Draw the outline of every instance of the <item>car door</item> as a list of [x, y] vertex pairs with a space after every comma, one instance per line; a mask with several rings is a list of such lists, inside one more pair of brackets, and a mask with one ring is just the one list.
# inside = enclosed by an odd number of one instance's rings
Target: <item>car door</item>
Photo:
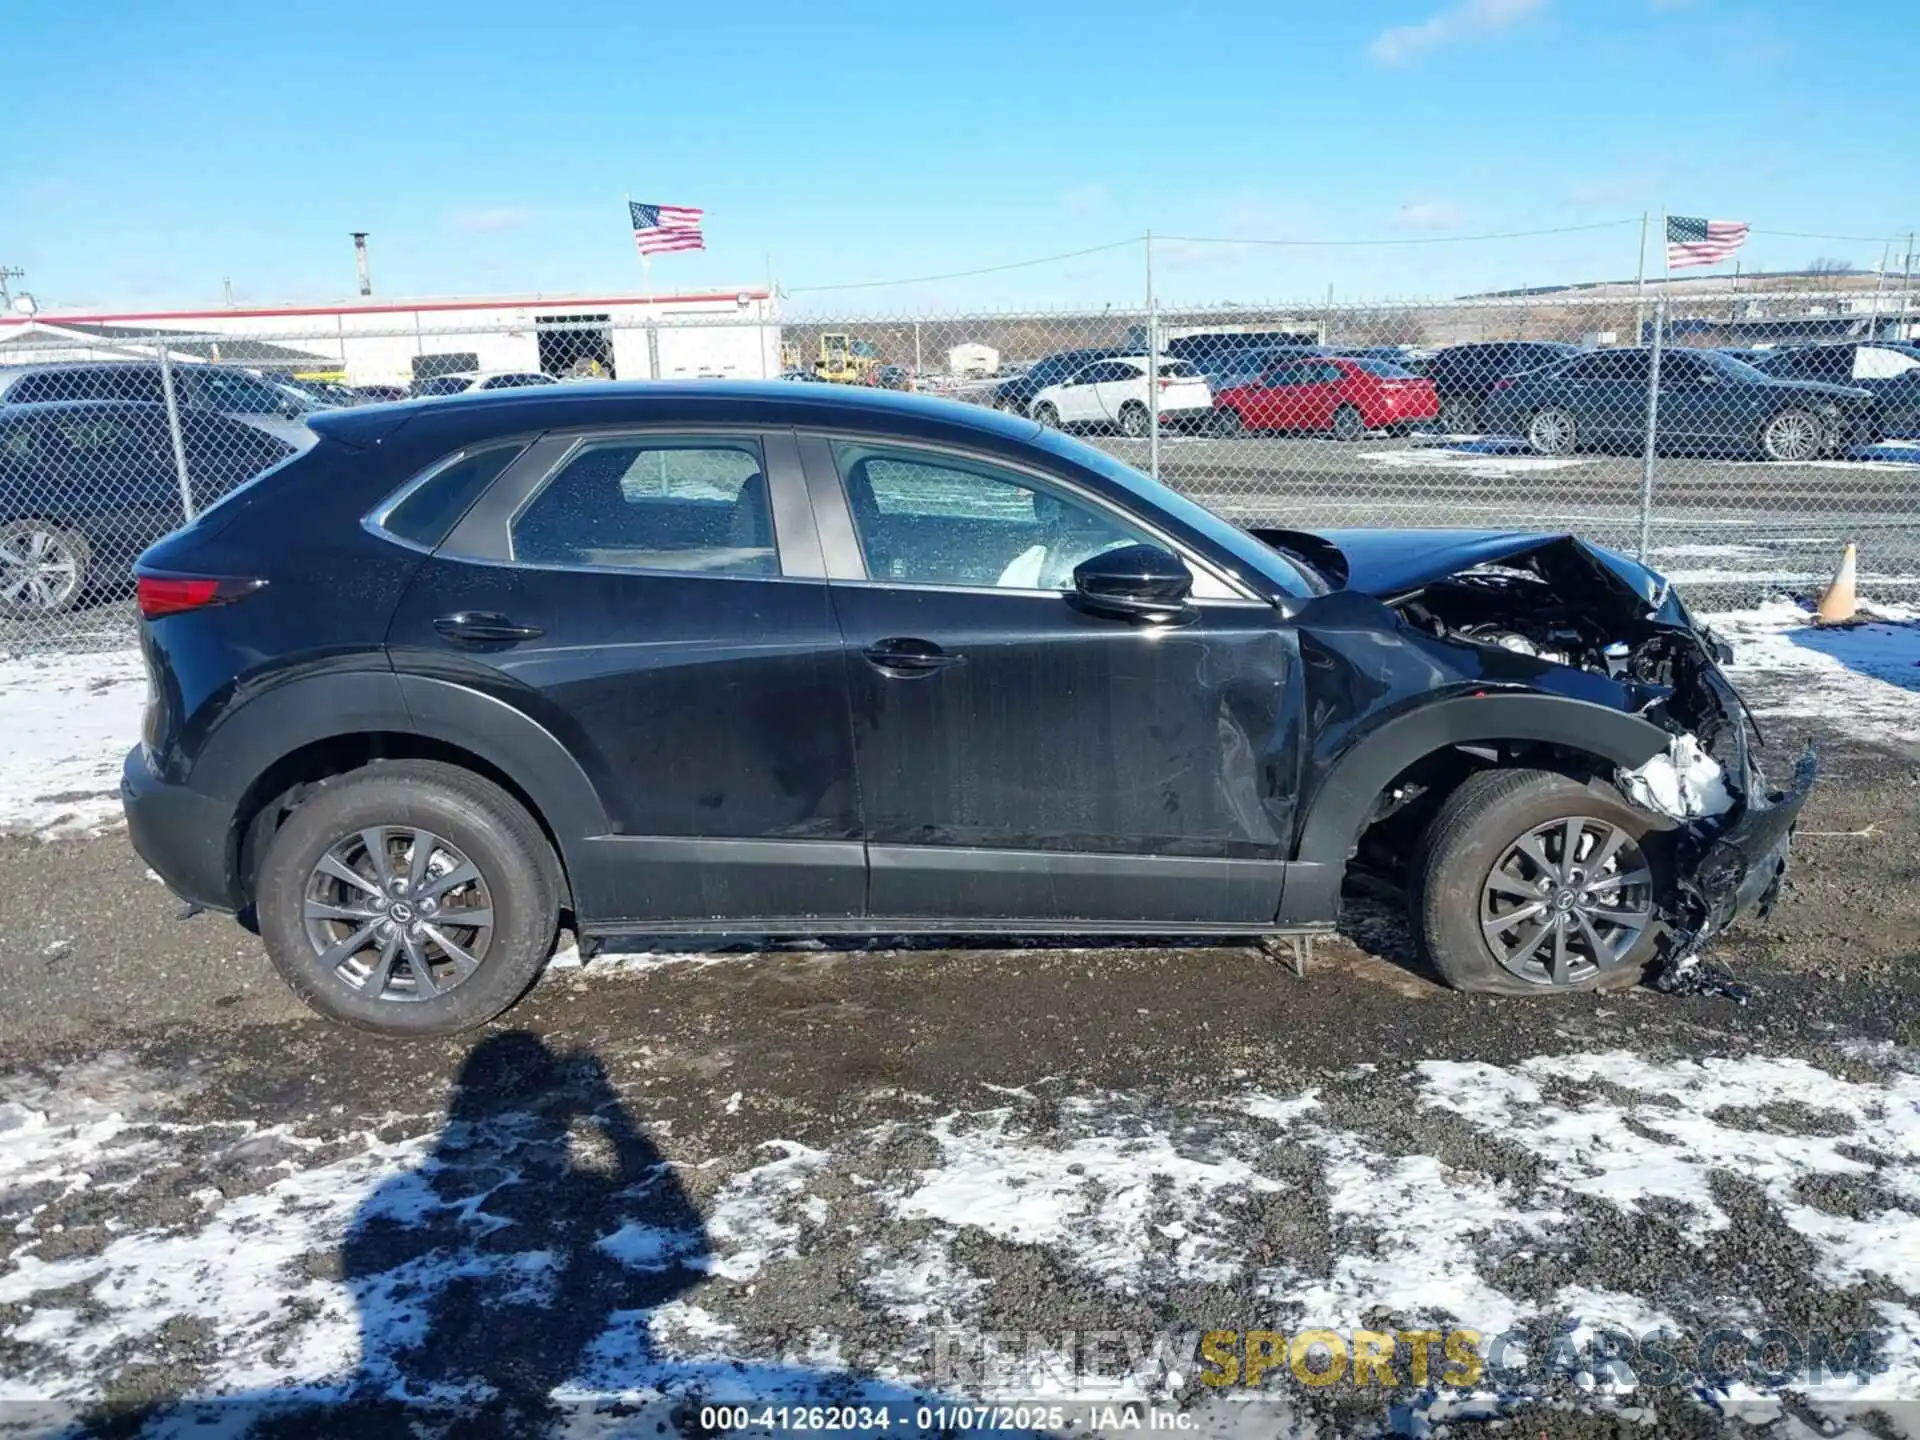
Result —
[[1684, 448], [1709, 446], [1731, 440], [1737, 425], [1744, 429], [1744, 422], [1739, 420], [1738, 396], [1724, 389], [1720, 373], [1698, 357], [1678, 350], [1663, 353], [1660, 377], [1657, 434], [1660, 444]]
[[1643, 441], [1650, 374], [1649, 353], [1644, 350], [1621, 350], [1596, 354], [1570, 368], [1569, 375], [1578, 378], [1567, 394], [1582, 434], [1617, 444]]
[[877, 921], [1118, 926], [1270, 923], [1278, 908], [1291, 789], [1285, 698], [1290, 659], [1276, 612], [1199, 565], [1191, 622], [1163, 626], [1100, 617], [1069, 598], [1074, 564], [1109, 547], [1139, 542], [1169, 544], [1149, 526], [1052, 474], [959, 450], [859, 438], [801, 436], [847, 655], [856, 765], [870, 862], [869, 913]]
[[[862, 914], [865, 881], [841, 645], [792, 438], [785, 431], [627, 429], [543, 436], [510, 462], [424, 563], [393, 617], [389, 643], [398, 670], [418, 685], [449, 681], [518, 709], [560, 740], [592, 782], [606, 813], [606, 832], [582, 839], [571, 875], [576, 905], [601, 926], [833, 919]], [[503, 464], [496, 451], [452, 462]]]
[[1306, 427], [1303, 393], [1311, 367], [1298, 362], [1289, 362], [1273, 367], [1262, 379], [1257, 404], [1257, 424], [1261, 429], [1292, 430]]
[[1062, 386], [1060, 411], [1062, 420], [1077, 424], [1095, 423], [1106, 419], [1106, 412], [1103, 406], [1100, 387], [1111, 380], [1117, 372], [1114, 362], [1102, 360], [1088, 364], [1069, 376]]
[[1147, 386], [1144, 363], [1124, 359], [1106, 361], [1098, 383], [1092, 387], [1097, 408], [1096, 421], [1110, 425], [1118, 423], [1123, 407], [1130, 402], [1148, 404]]

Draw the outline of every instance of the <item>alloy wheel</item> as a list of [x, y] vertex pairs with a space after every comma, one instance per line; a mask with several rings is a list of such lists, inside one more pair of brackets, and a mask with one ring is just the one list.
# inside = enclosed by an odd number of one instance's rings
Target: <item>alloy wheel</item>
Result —
[[470, 978], [484, 962], [496, 925], [488, 883], [465, 854], [443, 837], [415, 827], [372, 827], [336, 840], [314, 865], [305, 888], [303, 918], [307, 936], [320, 960], [345, 985], [383, 1001], [413, 1002], [433, 999]]
[[17, 611], [53, 613], [65, 608], [77, 594], [85, 574], [80, 554], [67, 538], [51, 528], [28, 521], [0, 532], [0, 603]]
[[1538, 412], [1530, 421], [1527, 434], [1529, 443], [1533, 449], [1544, 455], [1564, 455], [1572, 452], [1576, 443], [1576, 424], [1572, 415], [1562, 410], [1551, 408]]
[[1480, 929], [1495, 960], [1506, 970], [1529, 983], [1546, 987], [1567, 987], [1621, 963], [1653, 921], [1653, 876], [1644, 854], [1625, 830], [1592, 816], [1573, 816], [1534, 827], [1509, 845], [1483, 881], [1479, 904]]
[[1824, 447], [1825, 437], [1823, 428], [1814, 416], [1803, 411], [1791, 410], [1776, 416], [1769, 421], [1763, 433], [1763, 447], [1768, 458], [1778, 461], [1798, 462], [1816, 459]]

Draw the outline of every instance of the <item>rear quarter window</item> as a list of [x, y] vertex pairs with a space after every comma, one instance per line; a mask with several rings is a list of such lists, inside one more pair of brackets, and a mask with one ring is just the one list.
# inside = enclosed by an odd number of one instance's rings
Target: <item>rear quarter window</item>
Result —
[[412, 488], [388, 510], [379, 526], [396, 537], [427, 549], [438, 547], [484, 491], [526, 447], [517, 442], [456, 456], [411, 484]]

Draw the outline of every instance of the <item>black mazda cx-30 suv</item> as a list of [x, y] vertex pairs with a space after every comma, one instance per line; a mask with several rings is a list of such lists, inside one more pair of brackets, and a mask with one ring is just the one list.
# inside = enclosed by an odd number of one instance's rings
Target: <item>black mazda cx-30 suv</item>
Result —
[[1348, 869], [1368, 865], [1403, 881], [1426, 954], [1457, 985], [1514, 994], [1621, 984], [1772, 898], [1812, 760], [1784, 793], [1763, 782], [1714, 640], [1654, 573], [1567, 535], [1242, 531], [1079, 441], [985, 409], [869, 390], [724, 383], [549, 388], [331, 412], [311, 419], [320, 440], [144, 553], [137, 572], [152, 703], [123, 779], [133, 843], [178, 894], [254, 922], [282, 976], [318, 1011], [378, 1031], [436, 1034], [486, 1021], [529, 987], [565, 922], [589, 948], [612, 936], [902, 934], [1299, 935], [1332, 927]]

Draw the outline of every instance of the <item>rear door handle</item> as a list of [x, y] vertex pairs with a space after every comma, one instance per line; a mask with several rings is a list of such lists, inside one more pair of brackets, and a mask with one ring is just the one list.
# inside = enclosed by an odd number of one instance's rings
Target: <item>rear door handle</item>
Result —
[[863, 649], [862, 654], [874, 667], [898, 679], [926, 675], [964, 663], [964, 655], [946, 651], [933, 642], [913, 637], [891, 637], [877, 641]]
[[507, 617], [496, 613], [463, 611], [439, 617], [433, 623], [435, 630], [444, 638], [455, 643], [476, 645], [491, 644], [512, 644], [540, 637], [545, 632], [538, 627], [515, 623]]

